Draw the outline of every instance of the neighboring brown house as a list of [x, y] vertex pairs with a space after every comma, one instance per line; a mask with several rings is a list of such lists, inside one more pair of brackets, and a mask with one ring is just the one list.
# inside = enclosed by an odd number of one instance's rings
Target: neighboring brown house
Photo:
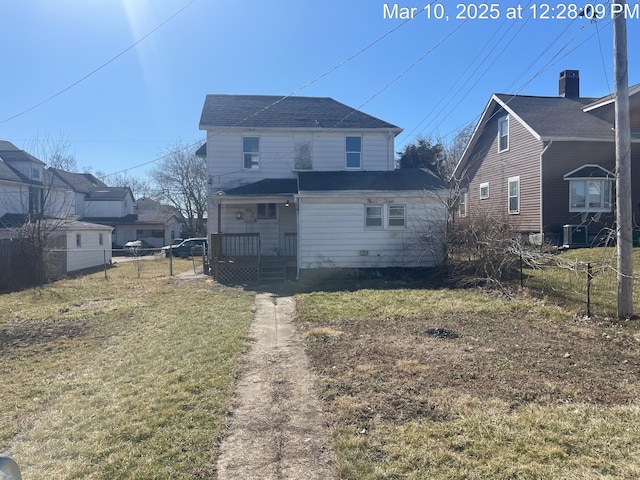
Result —
[[[507, 223], [535, 243], [545, 240], [556, 244], [590, 245], [601, 240], [613, 224], [615, 216], [615, 180], [614, 97], [592, 98], [580, 97], [579, 71], [567, 70], [560, 74], [559, 95], [554, 97], [499, 94], [492, 95], [454, 172], [453, 178], [462, 188], [457, 216], [461, 223], [485, 214]], [[640, 160], [640, 83], [629, 88], [631, 106], [633, 211], [635, 224], [640, 224], [640, 165], [636, 165]]]

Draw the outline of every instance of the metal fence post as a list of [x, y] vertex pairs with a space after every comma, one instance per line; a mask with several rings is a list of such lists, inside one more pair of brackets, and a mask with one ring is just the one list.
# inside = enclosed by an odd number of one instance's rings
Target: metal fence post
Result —
[[590, 305], [590, 299], [591, 285], [593, 277], [593, 275], [591, 263], [587, 263], [587, 316], [589, 317], [591, 316]]

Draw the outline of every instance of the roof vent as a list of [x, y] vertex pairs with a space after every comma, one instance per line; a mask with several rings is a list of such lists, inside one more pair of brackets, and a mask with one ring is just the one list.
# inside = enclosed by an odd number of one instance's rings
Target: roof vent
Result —
[[572, 98], [572, 99], [580, 97], [580, 89], [579, 70], [565, 70], [560, 73], [559, 84], [559, 96], [566, 98]]

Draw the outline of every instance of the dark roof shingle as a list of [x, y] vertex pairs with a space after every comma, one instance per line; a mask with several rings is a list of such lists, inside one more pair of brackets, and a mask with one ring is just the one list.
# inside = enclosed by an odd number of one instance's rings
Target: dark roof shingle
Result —
[[312, 97], [253, 95], [238, 95], [208, 94], [205, 99], [200, 122], [200, 129], [221, 127], [326, 129], [334, 128], [351, 129], [385, 129], [401, 131], [398, 127], [327, 97]]
[[408, 168], [391, 171], [325, 172], [299, 172], [299, 186], [300, 192], [307, 191], [343, 191], [350, 190], [373, 191], [408, 191], [437, 190], [447, 188], [445, 182], [426, 169]]

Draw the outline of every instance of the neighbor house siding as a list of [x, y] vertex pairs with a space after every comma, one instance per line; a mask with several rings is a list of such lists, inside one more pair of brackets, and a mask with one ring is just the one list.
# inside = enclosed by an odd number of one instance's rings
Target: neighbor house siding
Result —
[[[569, 212], [569, 181], [563, 179], [564, 175], [586, 164], [596, 164], [612, 172], [615, 168], [615, 145], [610, 142], [562, 142], [556, 141], [550, 145], [543, 156], [542, 170], [544, 203], [543, 208], [543, 231], [547, 234], [561, 235], [563, 224], [581, 224], [583, 220], [580, 213]], [[594, 229], [599, 229], [604, 224], [611, 223], [614, 213], [598, 215], [598, 221], [594, 222]]]
[[[434, 196], [426, 196], [420, 192], [413, 192], [413, 196], [402, 197], [396, 194], [357, 196], [346, 197], [335, 193], [313, 198], [303, 197], [299, 198], [299, 265], [301, 270], [319, 268], [373, 268], [434, 266], [440, 258], [446, 213], [443, 201]], [[365, 206], [372, 204], [386, 205], [391, 204], [407, 205], [407, 228], [365, 228]], [[432, 235], [431, 240], [424, 240], [425, 232]]]
[[[468, 217], [472, 218], [480, 215], [487, 214], [510, 223], [515, 230], [523, 232], [540, 231], [540, 202], [539, 155], [543, 144], [512, 116], [509, 120], [509, 150], [498, 153], [498, 121], [503, 115], [497, 113], [487, 125], [479, 139], [478, 150], [484, 152], [484, 156], [476, 160], [480, 165], [468, 185]], [[508, 178], [520, 177], [520, 206], [518, 214], [508, 214]], [[489, 183], [490, 194], [488, 199], [480, 200], [480, 184]]]

